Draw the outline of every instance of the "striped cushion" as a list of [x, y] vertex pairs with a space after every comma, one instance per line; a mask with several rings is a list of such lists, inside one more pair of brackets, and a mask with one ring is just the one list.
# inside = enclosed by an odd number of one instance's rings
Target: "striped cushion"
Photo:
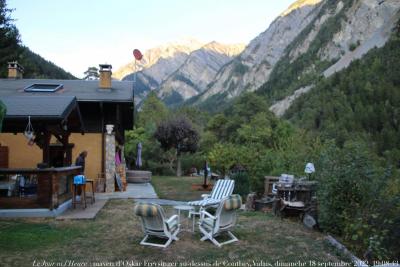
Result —
[[227, 210], [232, 210], [240, 208], [242, 204], [242, 200], [240, 195], [232, 195], [227, 199], [225, 200], [224, 205], [224, 209]]
[[149, 217], [153, 217], [157, 215], [158, 213], [158, 209], [156, 205], [151, 203], [138, 203], [134, 208], [134, 213], [139, 216]]
[[188, 205], [199, 206], [205, 206], [214, 205], [220, 203], [221, 200], [219, 199], [208, 199], [210, 198], [202, 200], [188, 202]]
[[234, 186], [234, 180], [218, 180], [214, 186], [212, 192], [210, 196], [211, 199], [221, 199], [230, 195], [231, 194], [232, 194]]

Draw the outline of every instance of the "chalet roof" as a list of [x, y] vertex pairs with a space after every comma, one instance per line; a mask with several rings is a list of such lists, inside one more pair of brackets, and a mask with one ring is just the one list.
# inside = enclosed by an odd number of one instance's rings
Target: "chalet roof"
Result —
[[8, 119], [26, 118], [29, 116], [32, 118], [63, 119], [69, 115], [72, 109], [76, 107], [76, 98], [72, 96], [8, 96], [4, 97], [1, 97], [2, 102], [4, 103], [7, 109], [5, 118]]
[[[12, 96], [29, 96], [27, 97], [36, 96], [65, 96], [76, 97], [78, 102], [133, 102], [133, 95], [132, 82], [122, 81], [112, 81], [112, 88], [108, 89], [103, 89], [99, 88], [99, 81], [75, 80], [31, 79], [0, 79], [0, 98], [2, 101], [3, 97]], [[55, 92], [25, 92], [24, 88], [33, 84], [62, 84], [63, 88]]]
[[58, 132], [62, 131], [61, 127], [66, 127], [62, 129], [71, 132], [80, 132], [82, 133], [86, 131], [80, 112], [79, 106], [76, 97], [72, 96], [55, 95], [49, 96], [12, 95], [10, 96], [5, 96], [0, 98], [6, 107], [6, 114], [3, 123], [3, 132], [23, 132], [27, 125], [28, 120], [32, 121], [36, 130], [42, 131], [51, 129]]

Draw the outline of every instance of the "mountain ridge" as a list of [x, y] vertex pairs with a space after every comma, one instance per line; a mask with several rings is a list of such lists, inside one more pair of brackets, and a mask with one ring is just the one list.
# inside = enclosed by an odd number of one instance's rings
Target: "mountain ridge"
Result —
[[133, 62], [126, 65], [116, 71], [113, 75], [115, 79], [128, 72], [123, 78], [125, 80], [136, 80], [137, 84], [135, 92], [135, 103], [139, 105], [149, 92], [155, 90], [161, 98], [165, 98], [165, 102], [176, 104], [174, 100], [181, 102], [201, 92], [219, 69], [236, 55], [241, 52], [244, 47], [244, 44], [224, 44], [214, 41], [207, 43], [202, 43], [193, 39], [189, 39], [189, 44], [185, 42], [181, 43], [179, 41], [163, 45], [147, 50], [144, 54], [144, 63], [133, 72], [135, 66]]
[[157, 91], [160, 98], [165, 100], [166, 104], [177, 104], [204, 91], [220, 69], [223, 66], [229, 62], [244, 49], [244, 45], [240, 44], [223, 44], [213, 41], [192, 52], [188, 57], [181, 67], [172, 74], [162, 83]]
[[[286, 10], [292, 11], [283, 17], [279, 17], [262, 33], [251, 41], [244, 51], [228, 65], [221, 69], [206, 91], [185, 103], [189, 105], [196, 105], [208, 109], [215, 106], [222, 106], [244, 92], [249, 91], [257, 91], [268, 96], [271, 105], [277, 104], [282, 100], [281, 107], [287, 107], [301, 94], [309, 92], [308, 88], [328, 70], [333, 73], [347, 67], [352, 60], [361, 57], [375, 46], [381, 47], [388, 39], [392, 27], [400, 8], [400, 2], [393, 0], [377, 1], [373, 0], [313, 1], [303, 1], [299, 0]], [[280, 110], [277, 114], [282, 115], [286, 109], [282, 110], [275, 105], [271, 110]], [[257, 52], [261, 47], [262, 52], [260, 57]], [[373, 42], [375, 34], [379, 36]], [[317, 3], [311, 7], [309, 3]], [[352, 54], [359, 55], [353, 58]], [[294, 28], [288, 26], [298, 25]], [[292, 9], [297, 4], [298, 8]], [[357, 52], [362, 49], [362, 53]], [[345, 61], [347, 57], [351, 58]]]
[[308, 25], [315, 15], [312, 11], [319, 6], [318, 4], [312, 5], [308, 4], [320, 1], [301, 1], [303, 5], [298, 5], [296, 9], [292, 8], [290, 13], [284, 16], [278, 16], [265, 31], [261, 33], [250, 42], [239, 56], [217, 74], [216, 78], [205, 92], [199, 97], [195, 104], [199, 104], [212, 96], [217, 95], [224, 94], [228, 99], [239, 95], [245, 91], [254, 91], [266, 81], [267, 81], [274, 64], [278, 61], [285, 49], [293, 40], [297, 36], [298, 32]]
[[[400, 19], [400, 2], [388, 0], [380, 3], [371, 0], [363, 1], [341, 1], [337, 4], [332, 1], [326, 3], [327, 7], [306, 32], [300, 34], [298, 40], [290, 46], [290, 50], [276, 67], [271, 79], [259, 89], [268, 95], [273, 104], [270, 109], [280, 116], [289, 108], [288, 101], [292, 102], [302, 94], [309, 92], [303, 89], [313, 85], [314, 81], [318, 81], [319, 77], [328, 77], [347, 68], [353, 60], [361, 58], [375, 47], [382, 47], [389, 39], [391, 30], [396, 20]], [[283, 76], [284, 72], [291, 73], [296, 69], [299, 74]], [[298, 48], [308, 47], [299, 53], [294, 53]], [[291, 83], [282, 83], [281, 80], [291, 81]], [[317, 29], [317, 33], [313, 32]]]

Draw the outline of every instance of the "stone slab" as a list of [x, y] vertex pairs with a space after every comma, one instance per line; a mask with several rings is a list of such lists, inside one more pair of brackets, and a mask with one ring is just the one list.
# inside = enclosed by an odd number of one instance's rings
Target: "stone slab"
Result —
[[92, 204], [87, 204], [87, 207], [85, 208], [80, 204], [76, 205], [76, 208], [74, 209], [71, 208], [62, 214], [56, 217], [56, 220], [81, 219], [94, 219], [99, 211], [103, 208], [107, 201], [107, 199], [96, 199], [96, 202]]
[[73, 201], [69, 200], [60, 205], [57, 209], [53, 209], [53, 210], [43, 208], [35, 209], [0, 209], [0, 218], [23, 218], [44, 217], [54, 217], [60, 215], [70, 207], [72, 202]]
[[122, 192], [102, 193], [96, 193], [96, 199], [153, 199], [158, 198], [158, 197], [153, 187], [150, 183], [134, 184], [129, 183], [128, 182], [126, 191]]

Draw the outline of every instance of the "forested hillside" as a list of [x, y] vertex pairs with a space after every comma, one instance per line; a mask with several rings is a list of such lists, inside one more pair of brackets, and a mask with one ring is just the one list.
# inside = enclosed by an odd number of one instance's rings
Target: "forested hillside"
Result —
[[328, 138], [334, 138], [340, 146], [346, 141], [352, 139], [362, 139], [371, 142], [373, 149], [378, 155], [383, 156], [394, 164], [400, 166], [400, 65], [400, 40], [399, 31], [383, 48], [372, 50], [363, 58], [352, 63], [348, 69], [335, 74], [330, 78], [319, 81], [311, 91], [297, 99], [284, 117], [300, 127], [311, 130]]
[[70, 73], [64, 70], [53, 63], [45, 59], [39, 55], [33, 52], [27, 47], [20, 45], [18, 45], [14, 51], [7, 57], [6, 56], [7, 60], [0, 60], [0, 78], [7, 78], [7, 63], [10, 61], [18, 61], [18, 63], [24, 67], [24, 72], [23, 77], [26, 78], [49, 79], [78, 79]]
[[17, 60], [24, 68], [24, 78], [52, 79], [78, 79], [70, 73], [59, 67], [50, 61], [45, 59], [39, 55], [33, 52], [27, 47], [21, 45], [19, 54]]
[[266, 95], [269, 102], [271, 103], [293, 93], [296, 89], [313, 83], [321, 76], [321, 72], [336, 61], [320, 60], [320, 50], [330, 42], [335, 34], [341, 30], [341, 22], [345, 17], [346, 12], [352, 5], [354, 1], [350, 0], [343, 1], [344, 5], [338, 14], [330, 17], [324, 22], [309, 46], [305, 53], [300, 54], [296, 59], [290, 53], [297, 47], [302, 44], [313, 29], [317, 21], [328, 12], [334, 12], [335, 6], [337, 5], [336, 1], [328, 0], [322, 7], [318, 15], [314, 19], [295, 39], [287, 48], [285, 54], [277, 63], [271, 74], [269, 81], [258, 89], [258, 93], [262, 95]]

